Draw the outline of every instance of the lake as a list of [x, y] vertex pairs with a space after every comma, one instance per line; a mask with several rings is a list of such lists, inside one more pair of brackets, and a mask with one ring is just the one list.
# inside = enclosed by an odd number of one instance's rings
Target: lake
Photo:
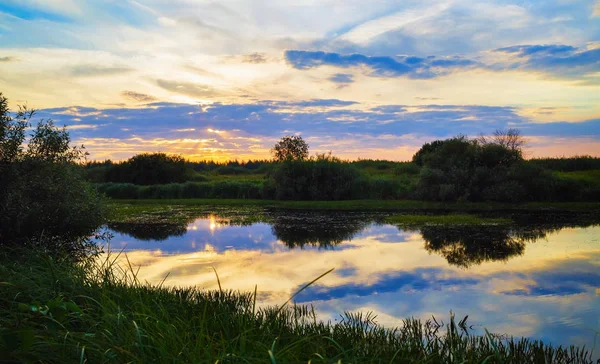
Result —
[[[399, 326], [406, 317], [427, 319], [433, 317], [446, 323], [452, 310], [458, 319], [468, 315], [467, 325], [474, 334], [483, 334], [485, 328], [494, 333], [530, 337], [554, 344], [594, 346], [595, 334], [600, 331], [600, 225], [597, 217], [549, 214], [543, 216], [513, 215], [513, 225], [399, 227], [384, 223], [387, 213], [262, 211], [260, 219], [249, 212], [222, 209], [183, 224], [110, 224], [112, 250], [124, 249], [131, 264], [140, 267], [138, 278], [151, 283], [168, 285], [218, 289], [217, 272], [223, 289], [254, 291], [256, 284], [260, 305], [280, 305], [304, 285], [330, 269], [336, 269], [297, 295], [295, 301], [299, 304], [313, 305], [322, 320], [336, 320], [343, 311], [371, 311], [377, 315], [377, 322], [388, 327]], [[600, 349], [600, 336], [595, 356]]]

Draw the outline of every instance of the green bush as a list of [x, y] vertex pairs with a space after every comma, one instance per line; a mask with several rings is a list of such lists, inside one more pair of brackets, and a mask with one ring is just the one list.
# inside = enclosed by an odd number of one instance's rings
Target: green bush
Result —
[[394, 170], [394, 174], [398, 176], [407, 174], [411, 175], [415, 175], [420, 173], [420, 168], [416, 163], [410, 162], [406, 162], [404, 163], [400, 163], [396, 166]]
[[368, 195], [360, 197], [366, 198], [379, 199], [398, 199], [398, 192], [400, 189], [400, 183], [394, 180], [386, 179], [378, 179], [371, 179], [365, 191]]
[[227, 165], [219, 167], [213, 172], [219, 175], [241, 175], [253, 173], [251, 171], [242, 167], [236, 166], [228, 166]]
[[50, 251], [60, 250], [75, 254], [80, 253], [81, 248], [87, 248], [86, 239], [104, 222], [104, 210], [100, 196], [86, 181], [82, 169], [75, 164], [81, 161], [85, 155], [81, 148], [73, 148], [70, 144], [70, 138], [65, 128], [57, 128], [51, 120], [40, 121], [25, 144], [25, 131], [30, 125], [30, 120], [34, 113], [21, 108], [14, 118], [9, 112], [7, 100], [0, 94], [0, 244], [24, 244], [35, 243]]
[[182, 189], [181, 198], [209, 198], [210, 196], [211, 187], [209, 184], [201, 183], [187, 182], [183, 184]]
[[564, 158], [545, 158], [533, 159], [529, 162], [545, 169], [556, 171], [568, 172], [573, 171], [582, 171], [600, 169], [600, 158], [589, 156], [574, 156], [576, 157]]
[[330, 155], [322, 154], [308, 160], [291, 160], [281, 163], [271, 175], [275, 190], [275, 198], [282, 200], [340, 200], [358, 198], [355, 194], [357, 190], [356, 186], [361, 177], [357, 169], [352, 165]]
[[138, 198], [138, 187], [132, 184], [124, 183], [108, 183], [104, 184], [97, 185], [98, 192], [102, 193], [111, 198], [122, 199], [134, 199]]
[[[105, 167], [105, 171], [103, 179], [104, 182], [125, 183], [131, 183], [137, 185], [152, 185], [157, 184], [180, 183], [188, 180], [194, 178], [194, 172], [188, 168], [187, 163], [183, 157], [175, 155], [168, 155], [164, 153], [145, 153], [136, 155], [121, 163], [110, 164]], [[88, 168], [88, 176], [93, 170], [92, 168]], [[101, 179], [97, 175], [96, 180]]]

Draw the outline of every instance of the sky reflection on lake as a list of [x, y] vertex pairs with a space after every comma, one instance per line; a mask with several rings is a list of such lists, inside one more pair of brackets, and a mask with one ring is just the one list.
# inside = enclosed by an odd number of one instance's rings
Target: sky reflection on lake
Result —
[[138, 278], [157, 284], [169, 273], [165, 285], [218, 288], [213, 266], [217, 271], [222, 285], [226, 289], [252, 291], [257, 284], [261, 304], [281, 304], [303, 285], [331, 268], [336, 269], [296, 297], [297, 303], [314, 305], [321, 318], [335, 320], [342, 311], [374, 311], [378, 316], [378, 322], [388, 326], [398, 325], [403, 318], [410, 317], [447, 319], [451, 310], [461, 317], [467, 315], [476, 332], [483, 333], [483, 326], [492, 332], [531, 337], [559, 344], [594, 345], [594, 331], [600, 332], [600, 226], [536, 228], [525, 226], [507, 228], [489, 227], [454, 229], [431, 227], [411, 231], [380, 223], [375, 216], [337, 215], [331, 220], [306, 221], [305, 216], [277, 215], [268, 223], [255, 223], [244, 226], [231, 225], [212, 215], [178, 228], [167, 226], [152, 239], [152, 229], [144, 226], [113, 226], [112, 250], [124, 247], [132, 264], [141, 266]]

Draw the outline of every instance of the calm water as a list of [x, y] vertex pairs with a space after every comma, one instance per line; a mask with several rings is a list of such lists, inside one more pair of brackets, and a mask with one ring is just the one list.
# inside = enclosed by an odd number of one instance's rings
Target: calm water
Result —
[[[543, 219], [523, 216], [517, 217], [518, 224], [510, 228], [499, 227], [447, 228], [433, 226], [408, 231], [381, 222], [384, 215], [353, 213], [345, 214], [270, 212], [269, 223], [255, 223], [243, 214], [208, 215], [185, 225], [112, 225], [112, 249], [124, 247], [131, 262], [141, 267], [139, 278], [158, 284], [169, 273], [165, 284], [213, 289], [218, 288], [213, 268], [217, 269], [223, 288], [250, 292], [258, 284], [259, 300], [264, 304], [282, 304], [303, 285], [331, 268], [336, 269], [298, 296], [295, 302], [314, 305], [321, 318], [335, 320], [342, 311], [374, 311], [378, 316], [377, 322], [389, 326], [399, 325], [405, 317], [448, 319], [451, 310], [461, 317], [468, 314], [475, 333], [483, 333], [484, 327], [493, 332], [534, 338], [557, 344], [575, 344], [593, 347], [595, 332], [600, 332], [600, 226], [592, 217], [583, 222], [572, 216], [547, 216]], [[600, 351], [600, 336], [595, 355]]]

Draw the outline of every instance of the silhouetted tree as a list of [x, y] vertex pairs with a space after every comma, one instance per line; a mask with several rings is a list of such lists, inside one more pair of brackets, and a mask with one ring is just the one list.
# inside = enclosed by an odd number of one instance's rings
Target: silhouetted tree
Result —
[[525, 145], [527, 141], [521, 134], [520, 130], [512, 128], [506, 130], [502, 129], [498, 129], [494, 132], [492, 136], [488, 137], [481, 135], [477, 140], [481, 145], [485, 145], [494, 144], [503, 147], [512, 151], [516, 151], [522, 154], [522, 150]]
[[69, 135], [65, 129], [57, 128], [51, 120], [42, 120], [32, 132], [30, 139], [26, 143], [25, 132], [35, 111], [21, 107], [14, 117], [10, 114], [7, 99], [0, 94], [0, 244], [10, 244], [43, 243], [46, 248], [63, 250], [75, 254], [87, 246], [85, 241], [103, 221], [103, 209], [99, 195], [85, 180], [82, 168], [76, 164], [83, 161], [86, 155], [83, 147], [71, 147]]
[[151, 185], [158, 184], [179, 183], [184, 182], [189, 179], [191, 170], [188, 167], [187, 163], [183, 157], [178, 155], [168, 155], [164, 153], [145, 153], [136, 155], [121, 163], [112, 165], [106, 172], [106, 179], [108, 182], [129, 183], [140, 185]]
[[273, 156], [276, 161], [281, 162], [293, 160], [304, 160], [308, 158], [308, 153], [309, 147], [308, 145], [301, 136], [284, 136], [279, 142], [275, 144], [271, 151]]

